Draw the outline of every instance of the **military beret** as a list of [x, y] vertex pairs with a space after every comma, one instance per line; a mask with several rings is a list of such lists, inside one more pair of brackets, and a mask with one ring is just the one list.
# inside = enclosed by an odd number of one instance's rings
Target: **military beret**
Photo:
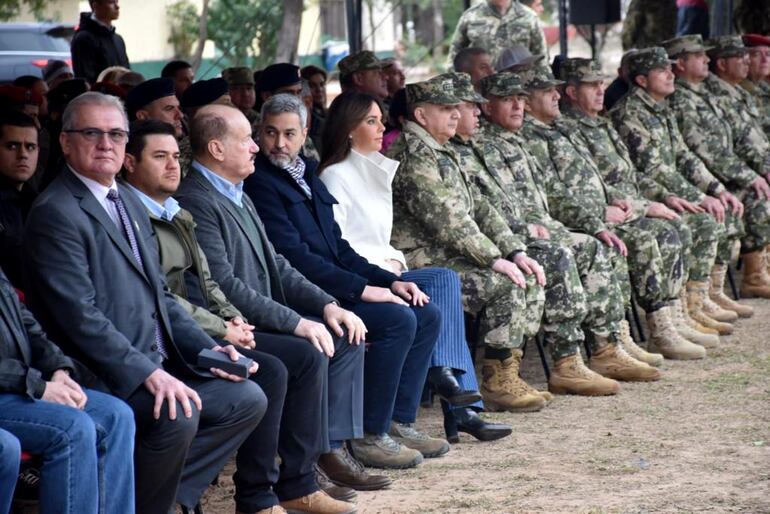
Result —
[[340, 76], [347, 76], [357, 71], [373, 69], [381, 69], [384, 67], [382, 62], [372, 51], [364, 50], [357, 53], [349, 55], [339, 61], [338, 65]]
[[514, 67], [517, 69], [525, 69], [530, 67], [544, 59], [544, 55], [540, 54], [536, 55], [532, 55], [527, 47], [519, 45], [513, 47], [504, 49], [500, 55], [495, 65], [496, 72], [504, 71]]
[[174, 83], [172, 79], [168, 78], [154, 78], [141, 83], [132, 89], [127, 95], [125, 104], [130, 118], [134, 118], [136, 112], [154, 101], [158, 99], [175, 95]]
[[651, 47], [638, 50], [633, 54], [628, 57], [627, 62], [630, 78], [639, 75], [647, 75], [651, 70], [665, 67], [675, 62], [669, 59], [665, 49], [662, 47]]
[[437, 77], [433, 78], [425, 81], [408, 84], [406, 86], [407, 106], [411, 108], [420, 103], [427, 103], [443, 105], [457, 105], [463, 101], [454, 95], [454, 85], [452, 79]]
[[610, 80], [612, 77], [603, 72], [599, 63], [590, 59], [584, 58], [567, 58], [562, 61], [559, 69], [560, 79], [567, 82], [595, 82], [599, 81]]
[[450, 72], [439, 75], [435, 78], [448, 79], [453, 82], [454, 96], [462, 101], [474, 103], [486, 103], [489, 101], [477, 93], [473, 86], [471, 77], [468, 73], [460, 72]]
[[721, 36], [711, 39], [708, 43], [712, 48], [708, 51], [708, 55], [713, 58], [724, 58], [744, 55], [748, 51], [743, 42], [742, 36], [733, 35], [728, 36]]
[[222, 71], [222, 78], [226, 80], [229, 86], [234, 86], [245, 85], [254, 86], [255, 83], [251, 69], [247, 67], [231, 67]]
[[675, 58], [682, 54], [687, 53], [705, 52], [711, 50], [712, 47], [706, 46], [704, 45], [702, 37], [700, 34], [691, 34], [670, 39], [665, 41], [661, 44], [665, 49], [670, 58]]
[[228, 93], [229, 88], [226, 81], [220, 77], [207, 80], [202, 80], [194, 83], [184, 91], [181, 101], [181, 106], [186, 109], [200, 107], [210, 104], [222, 96]]
[[257, 91], [271, 92], [284, 87], [298, 84], [301, 82], [300, 67], [289, 63], [276, 63], [265, 68], [260, 75], [256, 87]]
[[0, 86], [0, 99], [10, 104], [19, 106], [24, 105], [35, 105], [39, 106], [42, 104], [43, 98], [41, 94], [29, 89], [11, 85]]
[[63, 109], [68, 103], [76, 97], [90, 90], [86, 80], [77, 78], [73, 78], [64, 81], [47, 93], [47, 97], [49, 102], [49, 110]]
[[127, 94], [125, 90], [119, 85], [108, 82], [97, 82], [91, 86], [91, 91], [99, 92], [103, 94], [114, 96], [123, 100], [125, 100]]
[[528, 95], [522, 84], [520, 77], [516, 74], [509, 72], [501, 72], [485, 77], [481, 82], [481, 92], [483, 96], [487, 98], [491, 96], [504, 97], [513, 96]]
[[761, 46], [765, 46], [770, 47], [770, 37], [765, 36], [758, 34], [746, 34], [742, 37], [745, 47], [749, 48]]
[[538, 69], [531, 69], [514, 73], [520, 77], [522, 87], [529, 91], [552, 88], [552, 87], [564, 84], [563, 81], [555, 79], [551, 71], [547, 69], [540, 68]]

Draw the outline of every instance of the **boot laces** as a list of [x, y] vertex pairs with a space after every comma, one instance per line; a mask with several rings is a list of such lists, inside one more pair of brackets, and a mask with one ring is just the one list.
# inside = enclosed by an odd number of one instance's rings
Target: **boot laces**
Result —
[[403, 437], [415, 440], [419, 440], [426, 441], [430, 439], [428, 436], [415, 429], [412, 424], [407, 424], [395, 423], [398, 427], [398, 431]]

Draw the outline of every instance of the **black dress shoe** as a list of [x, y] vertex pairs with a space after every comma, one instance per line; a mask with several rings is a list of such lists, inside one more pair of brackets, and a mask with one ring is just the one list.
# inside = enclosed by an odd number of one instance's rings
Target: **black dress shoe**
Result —
[[457, 430], [471, 435], [481, 441], [490, 441], [499, 439], [507, 436], [512, 433], [512, 427], [505, 424], [485, 422], [472, 408], [456, 408], [452, 410], [456, 421]]
[[481, 400], [481, 394], [477, 391], [468, 391], [461, 388], [451, 368], [445, 367], [430, 367], [428, 374], [428, 380], [435, 393], [456, 407], [462, 407], [471, 405]]

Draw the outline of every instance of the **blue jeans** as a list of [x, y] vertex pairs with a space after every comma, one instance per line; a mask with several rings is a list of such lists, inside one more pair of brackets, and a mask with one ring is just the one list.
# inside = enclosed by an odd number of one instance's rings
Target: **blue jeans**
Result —
[[17, 438], [12, 434], [4, 430], [0, 429], [0, 512], [10, 512], [11, 503], [19, 472], [21, 447]]
[[[33, 400], [17, 394], [0, 394], [0, 427], [15, 435], [25, 451], [43, 456], [40, 491], [40, 511], [73, 514], [105, 514], [134, 512], [133, 452], [135, 431], [132, 410], [123, 402], [113, 396], [86, 389], [88, 400], [83, 411], [71, 407], [40, 400]], [[109, 496], [104, 494], [108, 488]]]

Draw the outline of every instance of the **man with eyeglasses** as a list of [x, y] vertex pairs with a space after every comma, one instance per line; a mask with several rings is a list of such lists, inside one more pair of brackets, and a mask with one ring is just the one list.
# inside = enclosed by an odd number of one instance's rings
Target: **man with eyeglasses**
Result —
[[[24, 233], [25, 267], [28, 298], [46, 330], [70, 354], [90, 369], [83, 371], [84, 384], [108, 392], [124, 400], [131, 407], [135, 420], [136, 512], [166, 514], [175, 502], [191, 509], [226, 462], [258, 424], [266, 409], [265, 393], [253, 382], [215, 368], [205, 370], [195, 366], [200, 350], [211, 349], [234, 361], [241, 356], [232, 345], [221, 346], [205, 334], [170, 294], [163, 280], [150, 222], [141, 200], [114, 179], [122, 167], [128, 134], [126, 114], [119, 99], [90, 91], [73, 100], [64, 111], [60, 141], [66, 166], [32, 206]], [[257, 366], [253, 363], [246, 371], [254, 374]]]

